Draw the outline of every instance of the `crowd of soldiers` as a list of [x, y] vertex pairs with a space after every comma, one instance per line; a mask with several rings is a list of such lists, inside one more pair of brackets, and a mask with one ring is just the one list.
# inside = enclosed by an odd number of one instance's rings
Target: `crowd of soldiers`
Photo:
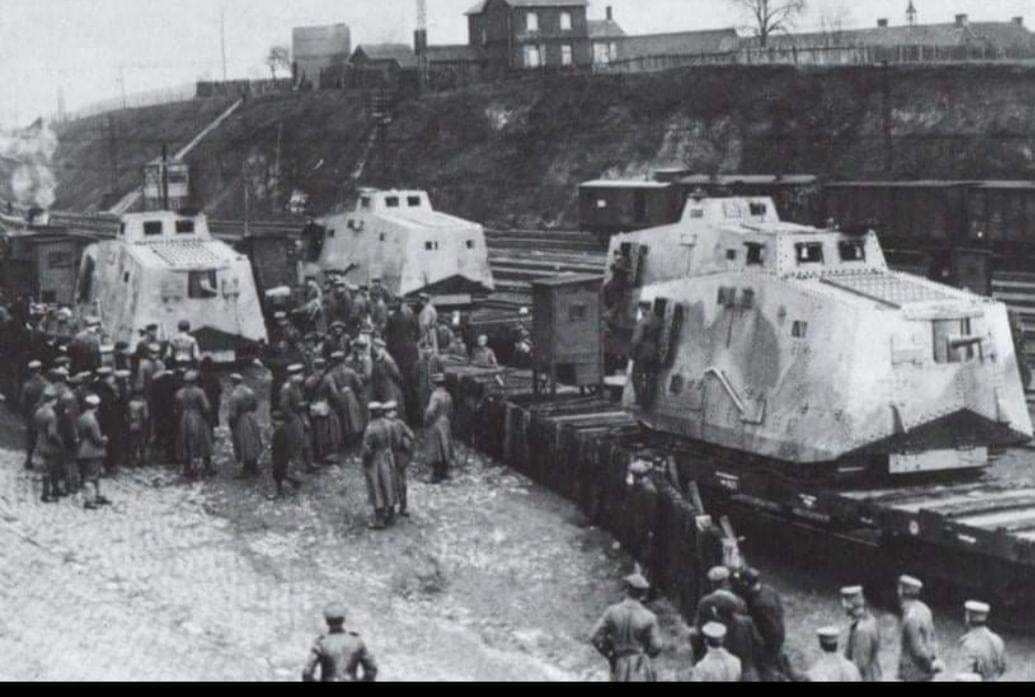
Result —
[[[693, 682], [878, 682], [884, 679], [880, 662], [883, 649], [877, 620], [868, 608], [862, 585], [840, 588], [841, 605], [849, 621], [847, 628], [826, 625], [815, 630], [822, 656], [806, 669], [795, 667], [784, 652], [786, 630], [782, 600], [772, 587], [762, 582], [758, 570], [748, 567], [732, 571], [726, 566], [715, 566], [707, 573], [711, 591], [700, 599], [690, 632], [690, 646], [694, 661], [686, 677]], [[644, 604], [650, 585], [639, 570], [625, 578], [626, 599], [608, 608], [590, 633], [593, 645], [610, 663], [612, 681], [656, 681], [653, 661], [664, 648], [657, 618]], [[947, 669], [939, 656], [931, 609], [920, 599], [923, 583], [909, 574], [898, 578], [897, 594], [900, 613], [900, 644], [897, 679], [908, 682], [929, 682]], [[990, 605], [972, 599], [963, 605], [967, 631], [960, 639], [960, 663], [954, 676], [960, 681], [997, 681], [1006, 671], [1004, 641], [987, 627]]]

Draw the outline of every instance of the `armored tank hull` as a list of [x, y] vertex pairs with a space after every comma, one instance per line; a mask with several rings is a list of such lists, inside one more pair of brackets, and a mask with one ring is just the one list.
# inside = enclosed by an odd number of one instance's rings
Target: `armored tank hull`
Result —
[[318, 223], [325, 231], [322, 247], [313, 269], [323, 274], [332, 273], [343, 274], [346, 280], [357, 285], [368, 284], [377, 277], [391, 293], [401, 297], [411, 297], [423, 292], [431, 295], [436, 306], [469, 305], [483, 299], [495, 289], [482, 226], [433, 209], [424, 191], [381, 191], [366, 189], [361, 191], [355, 211], [319, 219]]
[[681, 224], [620, 237], [615, 241], [636, 244], [638, 259], [631, 282], [645, 281], [630, 294], [642, 313], [629, 345], [632, 353], [622, 404], [653, 431], [721, 447], [784, 469], [797, 476], [848, 475], [874, 471], [891, 475], [984, 467], [990, 450], [1029, 440], [1033, 435], [1004, 304], [889, 269], [874, 233], [850, 234], [779, 222], [769, 199], [692, 198]]
[[78, 309], [81, 313], [99, 316], [104, 333], [111, 342], [124, 341], [133, 349], [140, 338], [140, 330], [151, 323], [158, 323], [160, 336], [173, 337], [181, 320], [188, 321], [202, 351], [218, 361], [225, 362], [251, 353], [267, 336], [250, 261], [224, 243], [211, 238], [205, 216], [189, 217], [170, 212], [129, 213], [123, 216], [116, 239], [91, 245], [84, 250], [76, 292]]

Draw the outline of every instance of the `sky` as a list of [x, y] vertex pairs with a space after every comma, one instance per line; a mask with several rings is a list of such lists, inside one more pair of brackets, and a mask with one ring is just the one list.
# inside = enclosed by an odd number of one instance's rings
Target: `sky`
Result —
[[[60, 89], [69, 111], [122, 94], [121, 75], [127, 94], [156, 88], [180, 86], [201, 78], [218, 79], [222, 74], [219, 15], [224, 12], [228, 75], [232, 78], [269, 76], [263, 59], [272, 45], [290, 45], [291, 27], [346, 22], [352, 29], [353, 43], [394, 41], [410, 43], [416, 23], [416, 0], [0, 0], [0, 97], [0, 126], [21, 123], [56, 112]], [[590, 0], [590, 18], [603, 18], [606, 5], [613, 5], [615, 17], [628, 34], [735, 26], [746, 29], [746, 19], [731, 0]], [[1035, 0], [914, 0], [921, 22], [950, 22], [955, 14], [965, 12], [974, 20], [1007, 20], [1013, 16], [1025, 16], [1028, 27], [1035, 27]], [[823, 17], [841, 16], [845, 26], [873, 26], [878, 18], [887, 16], [892, 24], [903, 24], [907, 0], [809, 0], [809, 12], [799, 21], [801, 31], [819, 27]], [[427, 0], [430, 43], [465, 43], [467, 22], [462, 13], [475, 4], [474, 0]]]

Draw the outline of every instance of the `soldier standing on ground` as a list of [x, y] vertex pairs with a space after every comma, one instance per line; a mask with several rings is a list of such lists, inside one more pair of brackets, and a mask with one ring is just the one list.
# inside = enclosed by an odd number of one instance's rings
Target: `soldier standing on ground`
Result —
[[703, 626], [709, 622], [722, 622], [722, 616], [734, 613], [747, 614], [747, 604], [732, 592], [730, 581], [731, 574], [728, 568], [724, 566], [715, 566], [708, 571], [707, 576], [712, 591], [700, 599], [697, 606], [691, 640], [695, 656], [701, 656], [705, 648], [703, 640]]
[[981, 676], [982, 680], [987, 682], [999, 680], [1007, 669], [1004, 643], [1001, 637], [988, 629], [987, 622], [991, 607], [982, 601], [970, 600], [965, 603], [965, 621], [968, 631], [960, 640], [960, 652], [963, 657], [961, 672], [969, 672]]
[[34, 360], [28, 363], [29, 376], [22, 386], [20, 393], [20, 403], [21, 411], [26, 427], [26, 446], [25, 469], [33, 468], [32, 458], [36, 445], [36, 432], [34, 422], [35, 412], [45, 390], [49, 384], [42, 374], [42, 363], [38, 360]]
[[424, 416], [426, 435], [427, 461], [432, 467], [431, 483], [438, 483], [449, 478], [454, 456], [454, 451], [451, 428], [453, 413], [453, 404], [451, 396], [445, 387], [445, 376], [440, 373], [434, 375], [432, 379], [435, 389], [430, 398]]
[[283, 414], [277, 410], [270, 415], [274, 428], [271, 445], [271, 474], [275, 487], [275, 494], [274, 498], [279, 499], [283, 497], [283, 484], [285, 480], [292, 484], [296, 490], [301, 487], [301, 482], [290, 474], [290, 466], [296, 455], [289, 430]]
[[657, 680], [652, 661], [663, 649], [657, 617], [641, 603], [650, 586], [640, 573], [634, 573], [624, 579], [626, 598], [620, 602], [609, 607], [591, 631], [591, 644], [608, 660], [611, 669], [610, 678], [612, 682], [653, 682]]
[[385, 405], [386, 418], [392, 429], [392, 447], [396, 477], [396, 489], [398, 501], [398, 512], [400, 516], [409, 517], [407, 500], [408, 488], [408, 468], [412, 457], [415, 440], [415, 435], [403, 419], [399, 419], [398, 406], [395, 402], [390, 402]]
[[759, 572], [750, 566], [741, 573], [740, 578], [743, 589], [742, 596], [748, 606], [748, 612], [763, 640], [763, 648], [758, 667], [761, 680], [767, 682], [780, 680], [783, 676], [783, 647], [786, 635], [783, 606], [779, 594], [770, 586], [761, 582]]
[[706, 622], [701, 631], [705, 644], [705, 654], [694, 667], [690, 678], [690, 682], [740, 682], [742, 674], [740, 660], [725, 649], [723, 644], [727, 631], [725, 626], [717, 622]]
[[200, 349], [196, 339], [189, 333], [191, 326], [189, 321], [181, 320], [178, 324], [178, 332], [169, 343], [169, 349], [170, 357], [179, 365], [184, 366], [197, 367], [201, 359]]
[[901, 644], [898, 674], [900, 680], [908, 682], [925, 682], [933, 680], [934, 676], [943, 669], [942, 661], [937, 657], [937, 646], [932, 614], [928, 606], [918, 598], [923, 585], [921, 581], [909, 575], [903, 575], [899, 578], [898, 593], [902, 615], [901, 624]]
[[147, 450], [148, 428], [150, 407], [142, 391], [138, 388], [134, 388], [126, 407], [127, 437], [127, 461], [129, 465], [139, 467], [147, 464]]
[[184, 375], [185, 385], [176, 393], [176, 406], [179, 417], [178, 454], [185, 467], [185, 476], [193, 480], [196, 473], [195, 465], [198, 460], [202, 460], [206, 476], [214, 474], [212, 463], [212, 445], [208, 417], [211, 407], [204, 392], [198, 384], [198, 373], [191, 369]]
[[324, 682], [375, 681], [378, 670], [375, 660], [357, 633], [344, 631], [345, 610], [337, 605], [331, 605], [324, 612], [324, 617], [328, 627], [328, 633], [317, 638], [302, 673], [302, 681], [307, 682], [315, 681], [316, 669], [320, 668], [320, 681]]
[[55, 409], [58, 396], [57, 390], [49, 385], [41, 396], [41, 401], [34, 415], [34, 426], [37, 437], [37, 449], [43, 461], [42, 501], [46, 503], [53, 502], [63, 495], [61, 489], [66, 451], [64, 440], [61, 435], [58, 417]]
[[305, 405], [302, 390], [302, 384], [304, 380], [304, 367], [300, 364], [293, 364], [287, 368], [288, 379], [281, 385], [277, 405], [285, 421], [284, 429], [288, 440], [287, 445], [291, 461], [295, 463], [302, 463], [304, 456], [305, 441], [306, 434], [304, 420]]
[[847, 658], [838, 653], [838, 642], [839, 632], [838, 627], [822, 627], [816, 631], [823, 654], [811, 668], [804, 675], [809, 682], [861, 682], [861, 677], [859, 671], [855, 664]]
[[86, 396], [86, 408], [78, 418], [77, 429], [79, 442], [77, 456], [80, 478], [82, 482], [93, 486], [93, 497], [85, 499], [84, 508], [91, 510], [109, 501], [101, 495], [100, 486], [101, 467], [107, 454], [108, 436], [103, 435], [97, 417], [97, 412], [102, 400], [94, 394]]
[[879, 682], [882, 678], [882, 672], [879, 660], [880, 646], [879, 626], [876, 619], [867, 609], [862, 586], [857, 585], [841, 588], [842, 605], [852, 621], [845, 647], [845, 656], [858, 668], [862, 681], [871, 682]]
[[380, 530], [393, 523], [396, 503], [395, 479], [396, 475], [393, 454], [393, 429], [384, 418], [384, 408], [381, 403], [371, 402], [368, 407], [371, 419], [363, 436], [362, 457], [369, 501], [374, 513], [373, 519], [367, 524], [370, 529]]
[[257, 418], [258, 401], [253, 390], [245, 384], [242, 375], [235, 373], [230, 376], [232, 387], [228, 405], [228, 422], [230, 427], [234, 454], [243, 476], [254, 476], [258, 474], [258, 461], [263, 451], [261, 431]]
[[421, 307], [418, 317], [418, 322], [422, 341], [423, 340], [437, 352], [439, 348], [437, 338], [438, 314], [429, 294], [425, 293], [420, 293], [419, 298], [421, 303]]

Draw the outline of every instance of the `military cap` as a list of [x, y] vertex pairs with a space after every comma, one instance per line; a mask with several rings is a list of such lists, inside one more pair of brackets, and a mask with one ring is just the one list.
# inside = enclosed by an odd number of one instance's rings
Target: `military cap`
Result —
[[364, 346], [369, 344], [369, 334], [361, 333], [353, 342], [358, 345]]
[[529, 316], [529, 311], [527, 307], [521, 307], [519, 310], [519, 316], [525, 317], [524, 316]]
[[333, 329], [344, 329], [347, 327], [346, 326], [343, 322], [339, 321], [335, 321], [331, 323], [330, 328]]
[[287, 314], [283, 311], [278, 311], [274, 313], [274, 319], [278, 321], [282, 321], [287, 319]]
[[187, 382], [196, 382], [198, 379], [198, 372], [192, 369], [187, 371], [184, 376], [184, 380]]
[[114, 346], [116, 351], [124, 351], [128, 350], [129, 346], [126, 341], [117, 341]]
[[628, 469], [630, 474], [641, 476], [648, 474], [651, 470], [651, 464], [647, 461], [643, 459], [636, 459], [630, 464]]
[[986, 616], [990, 613], [990, 605], [981, 601], [973, 600], [969, 600], [964, 603], [965, 610], [973, 615]]
[[33, 360], [28, 363], [28, 369], [34, 371], [39, 371], [42, 367], [42, 363], [38, 360]]
[[336, 360], [341, 360], [346, 358], [345, 352], [341, 350], [338, 350], [331, 353], [330, 358]]
[[760, 580], [760, 572], [756, 569], [752, 567], [745, 567], [740, 573], [740, 577], [742, 581], [746, 586], [751, 587]]
[[295, 375], [300, 374], [304, 372], [304, 366], [301, 364], [293, 364], [288, 366], [287, 371], [288, 375]]
[[392, 400], [384, 403], [382, 407], [385, 412], [396, 410], [398, 409], [398, 404], [396, 400]]
[[44, 400], [48, 401], [56, 399], [58, 397], [58, 393], [56, 389], [52, 386], [48, 385], [44, 390], [41, 397]]
[[91, 327], [99, 326], [101, 324], [101, 320], [98, 317], [93, 316], [86, 318], [86, 326]]
[[64, 320], [66, 321], [72, 319], [72, 311], [66, 307], [61, 307], [56, 313], [57, 318], [60, 320]]
[[113, 372], [112, 368], [107, 366], [102, 366], [96, 370], [96, 375], [101, 378], [111, 376]]
[[244, 379], [242, 375], [238, 373], [233, 373], [228, 377], [231, 381], [236, 383], [243, 382]]
[[432, 383], [436, 385], [445, 384], [446, 380], [445, 374], [441, 373], [437, 373], [432, 376]]
[[320, 367], [321, 366], [325, 366], [326, 364], [326, 360], [322, 358], [316, 358], [313, 362], [314, 366]]
[[912, 576], [904, 574], [899, 577], [899, 585], [903, 587], [918, 591], [922, 589], [923, 583], [918, 579]]
[[[70, 357], [66, 355], [62, 355], [55, 359], [55, 365], [62, 367], [66, 367], [70, 365], [71, 361]], [[66, 347], [61, 347], [61, 350], [64, 351]]]
[[860, 585], [853, 585], [851, 586], [845, 586], [840, 589], [840, 593], [845, 599], [858, 597], [863, 594], [863, 587]]
[[716, 622], [707, 622], [702, 628], [702, 632], [705, 637], [715, 640], [720, 640], [725, 638], [727, 632], [726, 628], [723, 624]]
[[180, 320], [177, 326], [180, 331], [188, 331], [190, 328], [190, 322], [187, 320]]
[[635, 590], [645, 590], [649, 589], [649, 582], [639, 573], [634, 573], [626, 576], [623, 580], [626, 586]]
[[955, 675], [955, 682], [983, 682], [982, 676], [976, 673], [970, 672], [965, 672], [963, 673], [959, 673]]
[[710, 582], [715, 583], [726, 581], [730, 578], [730, 572], [728, 568], [724, 566], [714, 566], [707, 573], [707, 577]]
[[326, 607], [323, 612], [325, 620], [329, 622], [334, 621], [344, 621], [346, 616], [346, 609], [342, 606], [337, 604], [333, 604]]
[[131, 371], [124, 369], [119, 369], [114, 372], [115, 377], [121, 379], [128, 379], [131, 375]]
[[368, 405], [368, 411], [371, 413], [380, 413], [383, 409], [383, 405], [379, 402], [369, 402]]
[[69, 375], [68, 370], [63, 367], [58, 367], [50, 370], [49, 373], [50, 377], [53, 379], [67, 380]]
[[159, 325], [156, 323], [151, 323], [147, 325], [146, 324], [145, 331], [147, 332], [156, 331], [159, 329]]
[[88, 394], [84, 400], [87, 405], [94, 406], [99, 406], [101, 402], [100, 398], [94, 394]]
[[426, 300], [424, 301], [430, 300], [431, 297], [429, 293], [424, 292], [420, 292], [418, 296], [420, 300]]
[[836, 643], [840, 634], [840, 630], [835, 626], [825, 626], [817, 629], [817, 635], [822, 643], [828, 643], [832, 642]]

